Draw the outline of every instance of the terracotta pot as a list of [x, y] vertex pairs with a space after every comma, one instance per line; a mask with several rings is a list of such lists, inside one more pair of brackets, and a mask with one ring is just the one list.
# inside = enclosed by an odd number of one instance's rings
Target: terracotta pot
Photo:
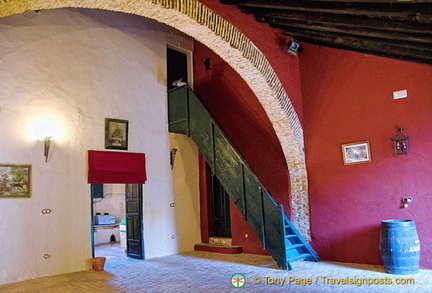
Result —
[[104, 266], [106, 259], [106, 257], [94, 257], [96, 258], [92, 258], [92, 265], [94, 270], [97, 271], [102, 271], [104, 270]]

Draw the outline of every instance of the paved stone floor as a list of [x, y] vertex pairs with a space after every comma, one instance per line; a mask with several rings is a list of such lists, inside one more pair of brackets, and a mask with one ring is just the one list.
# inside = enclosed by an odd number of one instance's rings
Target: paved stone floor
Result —
[[[422, 270], [416, 275], [392, 275], [385, 273], [381, 266], [361, 265], [342, 263], [318, 262], [296, 262], [293, 271], [285, 271], [277, 269], [271, 257], [245, 254], [237, 255], [229, 255], [196, 251], [182, 254], [145, 260], [136, 260], [125, 257], [124, 250], [117, 244], [97, 246], [96, 256], [103, 256], [107, 258], [104, 271], [95, 271], [91, 270], [74, 273], [41, 278], [0, 286], [0, 292], [15, 293], [27, 292], [60, 293], [139, 292], [414, 292], [418, 293], [427, 292], [432, 292], [432, 270]], [[241, 274], [245, 277], [245, 285], [241, 288], [234, 288], [231, 284], [231, 279], [234, 274]], [[360, 282], [364, 280], [373, 284], [344, 284], [344, 282]], [[239, 275], [237, 281], [241, 284], [241, 276]], [[392, 284], [374, 284], [381, 282]]]

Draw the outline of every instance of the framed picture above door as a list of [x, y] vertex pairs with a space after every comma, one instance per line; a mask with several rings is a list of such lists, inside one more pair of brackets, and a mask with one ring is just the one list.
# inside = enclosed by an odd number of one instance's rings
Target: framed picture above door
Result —
[[109, 118], [105, 118], [105, 149], [113, 149], [128, 150], [128, 121], [126, 120], [117, 119]]

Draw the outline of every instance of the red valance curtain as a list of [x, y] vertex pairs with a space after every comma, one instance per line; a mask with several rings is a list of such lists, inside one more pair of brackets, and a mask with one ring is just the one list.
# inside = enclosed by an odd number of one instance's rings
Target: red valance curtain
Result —
[[99, 184], [144, 184], [146, 180], [145, 153], [113, 152], [115, 151], [102, 151], [88, 150], [88, 183]]

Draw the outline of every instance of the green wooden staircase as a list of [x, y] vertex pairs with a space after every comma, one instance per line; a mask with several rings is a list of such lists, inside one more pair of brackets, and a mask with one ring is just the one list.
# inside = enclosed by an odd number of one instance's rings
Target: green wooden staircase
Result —
[[168, 91], [169, 132], [184, 134], [191, 137], [207, 161], [213, 173], [219, 180], [235, 204], [261, 241], [264, 247], [272, 256], [280, 268], [291, 271], [293, 262], [300, 260], [319, 261], [318, 256], [293, 225], [285, 213], [282, 205], [277, 204], [275, 200], [262, 185], [243, 159], [233, 146], [190, 88], [186, 85]]

